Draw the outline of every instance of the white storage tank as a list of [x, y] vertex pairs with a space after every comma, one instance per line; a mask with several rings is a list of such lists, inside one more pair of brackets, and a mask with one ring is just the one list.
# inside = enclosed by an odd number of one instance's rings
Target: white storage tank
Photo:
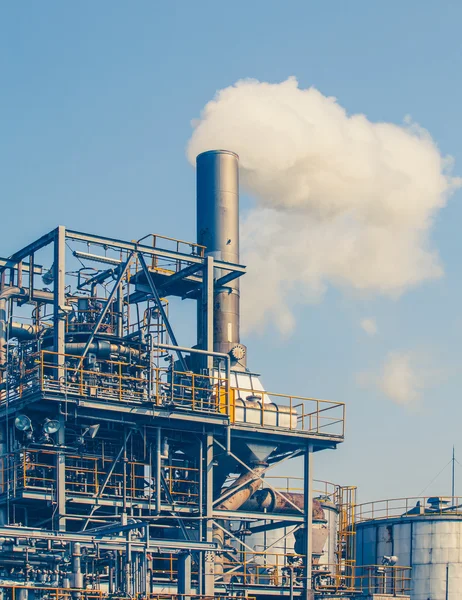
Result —
[[435, 497], [415, 503], [401, 500], [401, 510], [398, 509], [398, 501], [387, 501], [371, 504], [367, 510], [359, 506], [356, 527], [356, 565], [380, 565], [384, 556], [398, 556], [397, 566], [411, 567], [409, 574], [411, 600], [462, 600], [462, 511], [457, 504], [453, 508], [451, 500], [439, 497]]
[[329, 497], [325, 498], [319, 497], [318, 499], [324, 512], [328, 531], [328, 535], [323, 549], [323, 553], [319, 560], [319, 564], [328, 566], [331, 571], [338, 564], [338, 530], [339, 514], [337, 505], [334, 504]]

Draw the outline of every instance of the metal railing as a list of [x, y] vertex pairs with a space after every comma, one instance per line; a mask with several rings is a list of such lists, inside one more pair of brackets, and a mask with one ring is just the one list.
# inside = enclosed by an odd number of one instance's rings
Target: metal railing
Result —
[[323, 436], [343, 438], [345, 430], [345, 403], [299, 396], [241, 388], [231, 388], [229, 413], [232, 423], [244, 423], [265, 428], [280, 428]]
[[343, 439], [345, 424], [345, 404], [339, 402], [268, 392], [263, 392], [242, 388], [229, 388], [229, 379], [218, 374], [210, 375], [176, 371], [171, 368], [163, 368], [113, 360], [98, 360], [94, 369], [80, 363], [80, 356], [43, 350], [28, 358], [17, 385], [8, 392], [10, 401], [38, 391], [93, 398], [106, 402], [119, 402], [140, 404], [149, 402], [155, 405], [206, 413], [227, 414], [232, 424], [240, 424], [305, 433], [321, 437], [325, 436]]
[[[145, 470], [150, 465], [128, 459], [126, 476], [124, 475], [123, 466], [119, 465], [111, 471], [109, 478], [107, 479], [114, 458], [110, 456], [82, 456], [67, 453], [65, 457], [65, 491], [74, 497], [94, 497], [99, 495], [103, 498], [112, 498], [122, 497], [125, 482], [126, 497], [130, 500], [144, 500], [148, 501], [156, 495], [156, 482], [150, 478], [150, 486]], [[1, 492], [9, 491], [12, 497], [16, 497], [19, 491], [38, 491], [53, 494], [56, 487], [56, 468], [58, 452], [56, 450], [28, 449], [0, 457], [0, 474]], [[188, 466], [162, 465], [162, 471], [167, 490], [160, 488], [162, 501], [168, 503], [170, 498], [176, 505], [187, 506], [197, 506], [199, 499], [199, 469]], [[104, 491], [101, 495], [101, 489], [104, 484]]]
[[43, 587], [39, 585], [35, 586], [25, 584], [15, 586], [1, 585], [4, 591], [10, 591], [10, 600], [19, 600], [21, 590], [30, 590], [40, 594], [48, 600], [72, 600], [76, 598], [76, 595], [83, 600], [101, 600], [104, 595], [101, 590], [69, 588], [49, 587]]
[[380, 500], [356, 505], [356, 523], [373, 520], [397, 518], [409, 518], [423, 516], [441, 516], [462, 515], [462, 497], [434, 496], [429, 497], [415, 497], [388, 499]]

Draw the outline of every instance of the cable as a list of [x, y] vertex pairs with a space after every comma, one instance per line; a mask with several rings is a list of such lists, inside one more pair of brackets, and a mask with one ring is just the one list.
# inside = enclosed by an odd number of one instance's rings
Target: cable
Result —
[[452, 457], [451, 459], [443, 468], [430, 482], [418, 495], [418, 497], [422, 496], [423, 492], [425, 492], [428, 488], [443, 472], [452, 462]]

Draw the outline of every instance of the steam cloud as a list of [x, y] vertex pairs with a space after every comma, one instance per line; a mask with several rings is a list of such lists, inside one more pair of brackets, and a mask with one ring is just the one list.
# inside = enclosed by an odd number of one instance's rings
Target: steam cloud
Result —
[[428, 133], [408, 119], [403, 126], [386, 123], [372, 123], [363, 114], [349, 115], [333, 98], [325, 96], [314, 88], [301, 89], [295, 77], [278, 84], [243, 80], [221, 91], [205, 107], [188, 144], [188, 157], [193, 164], [197, 154], [208, 149], [227, 148], [240, 155], [241, 185], [257, 202], [242, 222], [242, 262], [248, 265], [249, 275], [242, 279], [244, 328], [263, 328], [269, 320], [286, 334], [294, 325], [293, 308], [296, 303], [319, 301], [329, 285], [396, 297], [408, 288], [426, 280], [440, 277], [443, 273], [437, 252], [429, 245], [429, 234], [435, 213], [444, 206], [449, 196], [462, 181], [451, 176], [452, 159], [442, 156]]
[[376, 388], [396, 404], [408, 407], [416, 407], [420, 400], [423, 389], [432, 383], [432, 378], [431, 371], [428, 367], [416, 353], [403, 351], [395, 351], [389, 353], [386, 358], [378, 373], [362, 373], [357, 376], [358, 383], [364, 387]]
[[377, 334], [378, 330], [377, 324], [375, 319], [373, 318], [366, 318], [362, 319], [360, 324], [363, 331], [367, 333], [368, 335], [373, 336]]

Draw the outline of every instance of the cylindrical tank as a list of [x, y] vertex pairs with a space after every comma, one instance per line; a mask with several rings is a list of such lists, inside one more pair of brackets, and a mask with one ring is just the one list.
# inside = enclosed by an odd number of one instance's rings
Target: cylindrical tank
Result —
[[[196, 160], [197, 170], [197, 243], [206, 247], [206, 255], [210, 255], [218, 260], [239, 264], [239, 174], [238, 157], [235, 153], [225, 150], [211, 150], [198, 155]], [[214, 351], [228, 353], [240, 344], [239, 278], [227, 283], [225, 287], [216, 289], [214, 299]], [[199, 310], [198, 335], [199, 346], [203, 346], [203, 326], [200, 318], [203, 311]], [[242, 349], [240, 349], [239, 360], [242, 365]]]
[[337, 506], [328, 499], [319, 498], [325, 517], [328, 533], [322, 555], [319, 560], [319, 564], [326, 565], [331, 569], [338, 563], [338, 524], [339, 514]]
[[436, 509], [432, 504], [429, 508], [418, 506], [398, 517], [370, 519], [356, 524], [356, 566], [380, 565], [384, 556], [398, 556], [398, 565], [412, 568], [407, 577], [410, 577], [411, 600], [459, 600], [462, 596], [462, 514], [452, 513], [449, 507]]

